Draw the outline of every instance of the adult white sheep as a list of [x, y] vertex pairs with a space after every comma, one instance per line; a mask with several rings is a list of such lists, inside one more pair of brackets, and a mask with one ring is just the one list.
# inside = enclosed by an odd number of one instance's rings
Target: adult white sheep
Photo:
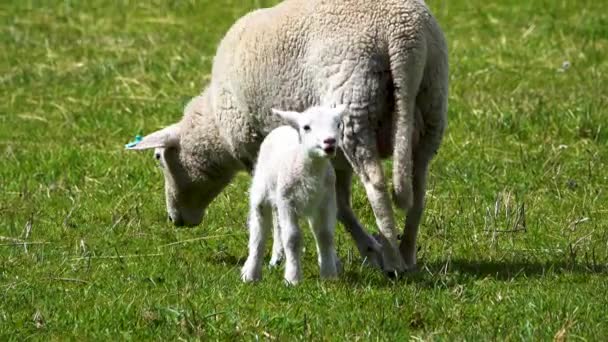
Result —
[[[200, 222], [206, 207], [240, 170], [251, 171], [262, 139], [280, 123], [271, 113], [271, 108], [288, 108], [300, 111], [312, 106], [344, 104], [348, 106], [343, 122], [341, 151], [334, 161], [339, 219], [353, 237], [362, 256], [372, 263], [381, 264], [388, 273], [416, 267], [416, 238], [423, 207], [428, 166], [441, 142], [447, 120], [448, 72], [447, 46], [441, 29], [423, 0], [287, 0], [271, 8], [253, 11], [236, 22], [219, 45], [213, 65], [211, 81], [204, 91], [188, 105], [181, 121], [146, 137], [134, 149], [158, 148], [155, 154], [164, 166], [166, 197], [169, 216], [176, 225], [194, 225]], [[351, 209], [349, 196], [353, 169], [363, 184], [380, 232], [379, 243], [364, 230]], [[393, 199], [399, 208], [408, 211], [403, 238], [399, 246], [394, 215], [381, 160], [393, 154]]]
[[285, 268], [285, 279], [288, 284], [297, 284], [301, 279], [300, 255], [302, 246], [300, 230], [298, 224], [299, 218], [307, 218], [315, 237], [321, 278], [336, 278], [338, 271], [338, 261], [334, 243], [334, 231], [336, 222], [337, 208], [335, 192], [335, 173], [329, 159], [335, 156], [339, 144], [341, 119], [345, 106], [335, 108], [319, 107], [311, 107], [302, 113], [273, 110], [290, 126], [281, 126], [271, 131], [261, 144], [250, 190], [249, 239], [249, 255], [242, 269], [241, 275], [244, 281], [255, 281], [260, 279], [266, 240], [273, 225], [273, 210], [278, 222], [274, 222], [275, 226], [273, 260], [279, 258], [276, 254], [284, 246], [286, 263]]

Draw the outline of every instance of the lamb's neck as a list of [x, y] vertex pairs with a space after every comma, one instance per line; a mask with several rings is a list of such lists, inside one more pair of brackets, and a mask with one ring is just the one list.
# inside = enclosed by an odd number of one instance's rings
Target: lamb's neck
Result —
[[301, 165], [302, 169], [306, 174], [311, 175], [320, 175], [324, 174], [330, 162], [329, 162], [328, 158], [311, 155], [308, 151], [302, 148], [298, 151], [299, 155], [298, 161]]

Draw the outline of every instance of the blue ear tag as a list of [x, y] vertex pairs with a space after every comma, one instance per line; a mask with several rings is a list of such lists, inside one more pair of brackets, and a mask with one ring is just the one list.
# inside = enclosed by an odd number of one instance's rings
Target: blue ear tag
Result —
[[136, 135], [135, 138], [135, 140], [130, 142], [127, 144], [125, 146], [126, 149], [134, 147], [140, 142], [142, 141], [143, 137], [140, 135]]

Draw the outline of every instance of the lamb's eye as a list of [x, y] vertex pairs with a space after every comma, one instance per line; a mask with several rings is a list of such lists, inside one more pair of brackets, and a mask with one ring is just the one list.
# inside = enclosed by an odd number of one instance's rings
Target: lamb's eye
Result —
[[307, 132], [310, 131], [310, 126], [309, 125], [305, 125], [304, 127], [303, 125], [303, 130]]
[[156, 160], [160, 160], [161, 159], [161, 155], [158, 151], [154, 156]]

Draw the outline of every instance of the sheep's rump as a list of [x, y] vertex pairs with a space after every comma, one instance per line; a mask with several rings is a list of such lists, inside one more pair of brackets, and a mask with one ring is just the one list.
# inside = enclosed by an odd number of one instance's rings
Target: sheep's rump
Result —
[[[223, 113], [218, 118], [225, 136], [242, 138], [250, 154], [255, 154], [264, 136], [280, 122], [269, 113], [271, 108], [301, 111], [310, 106], [342, 103], [369, 108], [362, 120], [376, 131], [378, 151], [383, 158], [389, 157], [393, 149], [393, 128], [394, 86], [391, 73], [389, 49], [394, 40], [404, 40], [430, 16], [423, 2], [415, 0], [392, 0], [380, 1], [358, 0], [288, 0], [271, 8], [254, 11], [238, 20], [226, 35], [218, 49], [213, 68], [212, 87], [215, 97], [215, 113]], [[236, 115], [224, 115], [231, 111]]]

